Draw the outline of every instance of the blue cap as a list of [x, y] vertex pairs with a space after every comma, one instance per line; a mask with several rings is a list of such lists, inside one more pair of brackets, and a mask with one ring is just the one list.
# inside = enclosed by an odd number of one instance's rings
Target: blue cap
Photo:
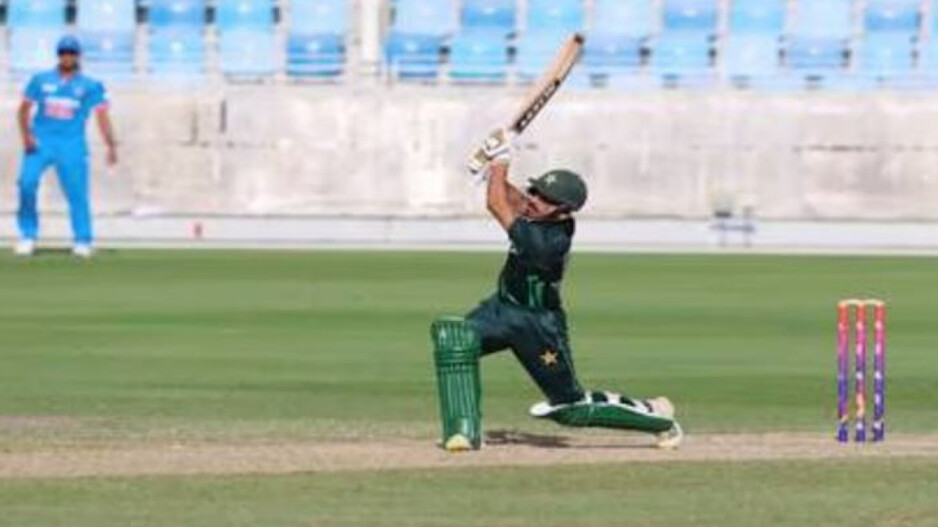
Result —
[[79, 41], [76, 37], [70, 35], [66, 35], [59, 40], [56, 48], [57, 54], [69, 53], [81, 54], [81, 45]]

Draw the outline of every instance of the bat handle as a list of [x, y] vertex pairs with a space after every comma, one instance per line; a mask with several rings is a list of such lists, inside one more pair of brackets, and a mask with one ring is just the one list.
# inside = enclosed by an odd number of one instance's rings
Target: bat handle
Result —
[[487, 157], [483, 147], [480, 147], [470, 156], [466, 164], [466, 167], [470, 174], [477, 175], [484, 170], [489, 161], [488, 157]]

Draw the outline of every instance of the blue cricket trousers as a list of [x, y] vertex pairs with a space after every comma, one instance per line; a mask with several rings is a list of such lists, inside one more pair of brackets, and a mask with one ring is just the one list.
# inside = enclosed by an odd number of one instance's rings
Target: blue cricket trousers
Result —
[[56, 169], [61, 187], [68, 202], [72, 229], [75, 243], [91, 244], [93, 240], [89, 194], [89, 170], [87, 145], [83, 139], [52, 140], [39, 138], [39, 145], [35, 151], [23, 156], [19, 181], [19, 206], [17, 218], [21, 238], [34, 240], [38, 237], [39, 221], [37, 206], [37, 198], [40, 181], [45, 171], [52, 166]]

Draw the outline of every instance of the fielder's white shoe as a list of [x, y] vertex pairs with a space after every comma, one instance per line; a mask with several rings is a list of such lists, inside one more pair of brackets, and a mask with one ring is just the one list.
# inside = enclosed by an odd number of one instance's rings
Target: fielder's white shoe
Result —
[[86, 259], [90, 259], [93, 255], [94, 251], [91, 245], [83, 243], [77, 243], [73, 246], [72, 253], [73, 255], [79, 258]]
[[21, 257], [28, 257], [33, 255], [35, 251], [35, 241], [31, 239], [20, 239], [16, 244], [13, 249], [14, 255]]

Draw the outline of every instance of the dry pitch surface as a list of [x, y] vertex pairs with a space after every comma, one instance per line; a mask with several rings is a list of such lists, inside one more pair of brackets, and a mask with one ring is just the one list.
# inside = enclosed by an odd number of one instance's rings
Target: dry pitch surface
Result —
[[938, 435], [893, 435], [883, 444], [837, 444], [827, 435], [774, 433], [764, 434], [689, 435], [680, 449], [668, 451], [654, 448], [648, 437], [637, 435], [534, 435], [496, 430], [488, 435], [486, 447], [477, 453], [447, 454], [429, 442], [407, 439], [277, 443], [260, 445], [190, 444], [150, 445], [138, 448], [58, 450], [47, 451], [0, 453], [0, 478], [54, 478], [128, 476], [270, 474], [480, 466], [536, 466], [569, 464], [658, 463], [693, 461], [803, 460], [913, 457], [938, 457]]

